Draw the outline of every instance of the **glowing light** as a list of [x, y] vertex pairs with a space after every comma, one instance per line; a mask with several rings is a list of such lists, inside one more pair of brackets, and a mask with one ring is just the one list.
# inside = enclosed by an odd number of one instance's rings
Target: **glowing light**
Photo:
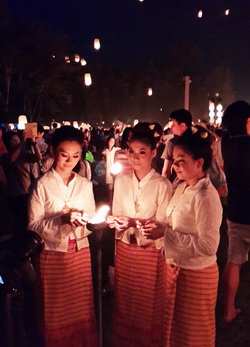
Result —
[[82, 57], [81, 61], [80, 61], [82, 66], [85, 66], [87, 63], [85, 59], [83, 58]]
[[49, 130], [51, 128], [49, 126], [45, 125], [43, 126], [44, 130]]
[[210, 117], [209, 121], [211, 125], [212, 124], [214, 123], [215, 111], [214, 113], [215, 108], [215, 104], [211, 101], [209, 101], [209, 119]]
[[110, 173], [113, 175], [117, 175], [122, 172], [123, 167], [121, 163], [117, 162], [115, 163], [111, 166]]
[[55, 58], [55, 55], [52, 55], [52, 58]]
[[74, 58], [75, 62], [78, 63], [80, 62], [80, 56], [76, 54], [75, 53]]
[[202, 18], [203, 16], [203, 11], [201, 10], [199, 10], [198, 14], [198, 18]]
[[84, 81], [86, 86], [90, 86], [92, 84], [92, 80], [91, 75], [90, 73], [85, 73], [84, 76]]
[[73, 121], [73, 127], [78, 129], [79, 128], [78, 123], [77, 121]]
[[18, 118], [18, 129], [23, 130], [25, 129], [25, 125], [27, 122], [27, 117], [24, 115], [20, 115]]
[[134, 119], [133, 126], [134, 126], [139, 123], [139, 120], [138, 119]]
[[93, 218], [88, 221], [88, 223], [92, 224], [96, 224], [103, 223], [106, 219], [107, 215], [110, 210], [110, 207], [107, 205], [103, 205], [103, 206], [99, 208], [99, 209]]
[[152, 88], [148, 88], [148, 96], [152, 96], [153, 92]]
[[97, 38], [95, 38], [94, 41], [94, 48], [97, 50], [99, 50], [101, 46], [100, 44], [100, 40]]
[[13, 123], [9, 123], [8, 125], [11, 130], [14, 130], [14, 124]]
[[64, 60], [65, 58], [65, 62], [66, 62], [70, 60], [69, 56], [65, 56]]
[[65, 121], [63, 122], [65, 126], [70, 126], [72, 124], [68, 121]]
[[220, 125], [222, 121], [223, 111], [222, 112], [223, 108], [222, 104], [219, 103], [216, 107], [216, 112], [217, 110], [216, 114], [217, 118], [216, 120], [216, 124]]
[[226, 16], [229, 15], [229, 11], [230, 12], [228, 8], [226, 11], [225, 9], [225, 14]]

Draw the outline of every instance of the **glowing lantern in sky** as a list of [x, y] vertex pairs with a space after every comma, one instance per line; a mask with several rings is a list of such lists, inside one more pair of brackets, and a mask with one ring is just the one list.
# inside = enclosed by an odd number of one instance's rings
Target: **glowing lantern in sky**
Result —
[[22, 130], [25, 129], [25, 125], [27, 122], [27, 117], [24, 115], [20, 115], [18, 118], [18, 129]]
[[148, 88], [148, 96], [152, 96], [153, 92], [152, 88]]
[[100, 45], [100, 41], [97, 37], [95, 40], [94, 38], [94, 48], [97, 50], [99, 50], [101, 46]]
[[225, 15], [229, 15], [229, 10], [228, 8], [225, 12]]
[[76, 63], [79, 63], [80, 61], [80, 56], [75, 54], [74, 58]]
[[84, 81], [86, 86], [90, 86], [92, 84], [92, 80], [91, 75], [90, 73], [85, 73], [84, 76]]
[[80, 61], [82, 66], [85, 66], [87, 63], [85, 59], [83, 58], [82, 57], [81, 61]]
[[201, 10], [199, 10], [198, 14], [198, 18], [202, 18], [203, 15], [203, 11]]

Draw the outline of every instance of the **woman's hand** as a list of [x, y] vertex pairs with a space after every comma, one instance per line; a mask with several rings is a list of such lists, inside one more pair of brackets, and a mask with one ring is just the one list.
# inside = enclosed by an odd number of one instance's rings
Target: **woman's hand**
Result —
[[115, 228], [116, 226], [114, 216], [110, 215], [107, 217], [107, 221], [109, 228]]
[[141, 231], [145, 238], [148, 239], [154, 240], [158, 239], [163, 236], [164, 236], [164, 232], [166, 228], [167, 225], [164, 223], [159, 222], [154, 220], [137, 220], [136, 222], [136, 226], [139, 231]]
[[135, 227], [135, 222], [133, 218], [127, 217], [121, 217], [109, 216], [107, 219], [107, 221], [109, 225], [110, 228], [115, 228], [119, 231], [124, 231], [130, 227]]
[[71, 211], [71, 212], [64, 214], [63, 214], [61, 218], [63, 223], [65, 223], [69, 224], [74, 227], [83, 226], [85, 226], [89, 219], [86, 213], [84, 213], [77, 211]]

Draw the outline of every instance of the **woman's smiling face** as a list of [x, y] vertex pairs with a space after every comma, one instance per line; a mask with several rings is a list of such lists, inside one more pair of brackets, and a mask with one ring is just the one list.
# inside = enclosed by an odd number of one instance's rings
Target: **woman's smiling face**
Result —
[[178, 178], [187, 182], [188, 183], [192, 182], [198, 178], [199, 177], [200, 178], [205, 175], [204, 174], [202, 166], [204, 161], [202, 157], [196, 160], [188, 153], [184, 151], [185, 150], [181, 147], [176, 146], [174, 147], [173, 156], [174, 159], [173, 166]]

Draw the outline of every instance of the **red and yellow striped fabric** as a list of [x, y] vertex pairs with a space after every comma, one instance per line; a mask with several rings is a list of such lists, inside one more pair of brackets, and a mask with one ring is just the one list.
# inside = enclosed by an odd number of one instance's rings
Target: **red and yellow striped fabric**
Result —
[[136, 347], [140, 346], [151, 347], [161, 347], [162, 337], [164, 282], [163, 274], [165, 261], [163, 255], [152, 245], [146, 248], [139, 247], [137, 244], [126, 244], [117, 240], [116, 258], [115, 263], [115, 284], [114, 305], [112, 335], [112, 341], [111, 345], [114, 347]]
[[180, 269], [174, 266], [165, 264], [165, 292], [164, 321], [165, 347], [215, 347], [215, 309], [217, 297], [218, 275], [218, 268], [216, 264], [204, 269], [198, 270], [194, 270]]
[[35, 264], [37, 276], [37, 296], [39, 327], [40, 333], [46, 347], [93, 347], [97, 346], [96, 324], [95, 320], [90, 256], [89, 247], [76, 251], [76, 242], [70, 242], [67, 253], [61, 252], [48, 251], [44, 250], [40, 255]]

